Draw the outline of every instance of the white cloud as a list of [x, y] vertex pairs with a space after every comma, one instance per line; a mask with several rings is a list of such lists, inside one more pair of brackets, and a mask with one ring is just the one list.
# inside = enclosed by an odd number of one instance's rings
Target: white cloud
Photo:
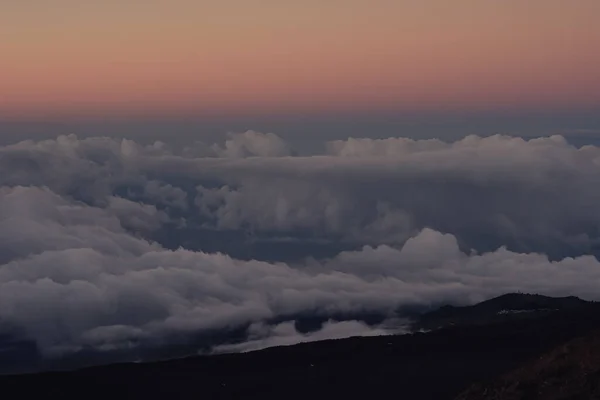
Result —
[[[554, 295], [577, 295], [597, 300], [596, 283], [600, 277], [600, 266], [596, 258], [600, 234], [600, 148], [589, 146], [577, 149], [558, 137], [529, 140], [500, 136], [487, 138], [469, 137], [457, 142], [355, 139], [331, 144], [328, 154], [296, 157], [278, 137], [247, 132], [231, 139], [206, 157], [185, 148], [182, 154], [161, 141], [148, 146], [105, 138], [78, 139], [70, 135], [43, 142], [25, 142], [0, 148], [0, 292], [0, 322], [21, 328], [47, 351], [62, 351], [88, 345], [103, 349], [125, 346], [140, 340], [157, 340], [173, 335], [265, 324], [274, 319], [312, 312], [325, 318], [340, 312], [377, 312], [390, 315], [402, 305], [474, 302], [515, 290]], [[283, 263], [235, 259], [226, 254], [195, 251], [190, 247], [169, 250], [151, 239], [178, 233], [176, 244], [191, 243], [199, 250], [219, 232], [246, 231], [271, 241], [273, 247], [300, 241], [348, 248], [333, 257]], [[356, 322], [330, 325], [320, 334], [300, 335], [284, 323], [255, 338], [252, 346], [326, 337], [334, 332], [373, 332]], [[233, 234], [216, 245], [244, 247], [247, 243]], [[184, 218], [188, 230], [167, 230]], [[210, 234], [199, 235], [200, 229], [213, 229]]]
[[233, 327], [264, 321], [274, 317], [310, 312], [322, 315], [339, 312], [376, 311], [391, 314], [396, 307], [408, 304], [429, 304], [443, 301], [472, 302], [517, 289], [548, 294], [579, 294], [588, 297], [596, 296], [595, 282], [600, 278], [600, 265], [594, 257], [587, 257], [551, 262], [543, 255], [514, 253], [501, 249], [496, 252], [470, 256], [459, 251], [455, 237], [426, 229], [399, 249], [386, 246], [368, 247], [356, 252], [345, 252], [330, 260], [312, 263], [304, 268], [258, 261], [238, 261], [222, 254], [208, 254], [186, 250], [170, 251], [130, 235], [107, 210], [64, 201], [47, 190], [32, 188], [2, 189], [0, 204], [5, 216], [0, 233], [8, 242], [3, 241], [4, 247], [18, 249], [9, 261], [0, 266], [0, 319], [22, 328], [48, 350], [100, 342], [106, 346], [112, 332], [116, 341], [131, 339], [128, 335], [159, 338], [167, 335]]
[[212, 150], [220, 157], [236, 158], [253, 157], [251, 156], [262, 157], [276, 157], [289, 156], [292, 152], [287, 143], [278, 136], [272, 133], [262, 133], [249, 130], [240, 134], [230, 134], [223, 147], [216, 145], [212, 145]]

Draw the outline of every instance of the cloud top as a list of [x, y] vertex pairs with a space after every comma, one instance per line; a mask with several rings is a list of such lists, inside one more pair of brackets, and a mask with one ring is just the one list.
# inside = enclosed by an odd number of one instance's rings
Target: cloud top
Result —
[[166, 143], [143, 145], [127, 140], [65, 136], [41, 142], [28, 141], [0, 148], [0, 303], [0, 329], [16, 329], [36, 342], [47, 355], [88, 349], [113, 350], [205, 332], [248, 328], [249, 341], [219, 351], [258, 349], [265, 346], [357, 334], [381, 334], [389, 330], [348, 321], [326, 323], [318, 333], [298, 333], [289, 320], [296, 315], [315, 315], [326, 319], [342, 314], [377, 313], [392, 319], [402, 306], [429, 306], [447, 302], [467, 304], [516, 290], [552, 295], [578, 295], [588, 299], [598, 299], [600, 216], [600, 147], [575, 148], [558, 136], [529, 140], [503, 136], [469, 137], [453, 143], [393, 138], [383, 140], [351, 139], [329, 143], [325, 153], [296, 157], [291, 147], [276, 135], [250, 132], [230, 136], [224, 144], [204, 145], [177, 150]]

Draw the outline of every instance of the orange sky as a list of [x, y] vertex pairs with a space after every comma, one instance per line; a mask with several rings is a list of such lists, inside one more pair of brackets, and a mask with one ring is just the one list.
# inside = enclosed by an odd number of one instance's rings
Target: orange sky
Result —
[[0, 117], [71, 115], [187, 114], [365, 111], [378, 110], [420, 111], [569, 108], [588, 108], [600, 105], [600, 0], [319, 0], [290, 1], [284, 0], [132, 0], [92, 2], [73, 0], [24, 0], [0, 3]]

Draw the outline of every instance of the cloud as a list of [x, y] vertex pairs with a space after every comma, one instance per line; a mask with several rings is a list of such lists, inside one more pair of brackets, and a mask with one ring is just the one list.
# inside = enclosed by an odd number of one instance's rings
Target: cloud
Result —
[[501, 136], [482, 138], [472, 136], [454, 143], [397, 139], [376, 140], [366, 139], [334, 143], [335, 155], [235, 160], [205, 159], [185, 160], [173, 158], [167, 162], [170, 171], [195, 171], [196, 180], [211, 182], [198, 186], [195, 204], [216, 229], [250, 228], [257, 232], [293, 235], [303, 233], [368, 244], [401, 243], [418, 230], [429, 227], [456, 235], [462, 246], [488, 252], [504, 245], [518, 252], [546, 252], [555, 258], [597, 251], [600, 213], [596, 205], [600, 197], [597, 183], [600, 179], [598, 147], [574, 148], [558, 136], [530, 140]]
[[3, 254], [12, 249], [18, 249], [0, 269], [0, 318], [23, 329], [48, 352], [75, 350], [83, 346], [113, 346], [146, 338], [160, 339], [171, 335], [216, 330], [263, 322], [278, 317], [308, 313], [325, 316], [337, 313], [378, 312], [392, 317], [397, 306], [418, 304], [433, 304], [445, 301], [469, 303], [516, 289], [552, 294], [575, 293], [589, 297], [597, 295], [594, 284], [600, 276], [600, 265], [594, 257], [587, 257], [551, 262], [544, 255], [512, 253], [504, 249], [480, 255], [468, 255], [461, 252], [454, 236], [425, 229], [399, 249], [383, 245], [340, 254], [332, 259], [313, 262], [303, 266], [255, 261], [240, 261], [223, 254], [209, 254], [182, 249], [171, 251], [131, 235], [108, 210], [64, 201], [48, 190], [19, 187], [3, 191], [0, 202], [4, 213], [2, 226]]
[[384, 139], [354, 138], [350, 138], [346, 140], [339, 140], [328, 142], [326, 146], [329, 154], [334, 156], [355, 157], [375, 156], [384, 157], [396, 157], [410, 154], [440, 150], [447, 148], [447, 144], [440, 140], [435, 139], [425, 140], [415, 140], [408, 138], [390, 138]]
[[340, 339], [358, 336], [380, 336], [407, 332], [402, 328], [397, 326], [393, 328], [384, 324], [377, 327], [372, 327], [360, 321], [341, 321], [341, 322], [329, 320], [318, 331], [306, 333], [298, 332], [293, 322], [286, 322], [272, 326], [261, 323], [252, 324], [248, 330], [249, 334], [248, 340], [242, 343], [221, 345], [217, 346], [213, 349], [213, 353], [248, 352], [276, 346], [286, 346], [295, 344], [326, 340]]
[[292, 155], [292, 151], [288, 144], [278, 136], [272, 133], [268, 133], [264, 134], [250, 130], [240, 134], [230, 134], [223, 147], [215, 144], [211, 148], [219, 157], [240, 158], [256, 156], [257, 157], [280, 157]]
[[143, 145], [127, 140], [65, 136], [41, 142], [28, 141], [0, 148], [0, 295], [0, 326], [16, 327], [50, 355], [91, 347], [102, 350], [126, 348], [142, 343], [162, 343], [170, 338], [251, 326], [249, 342], [234, 347], [239, 350], [345, 334], [379, 332], [358, 322], [331, 322], [319, 333], [297, 333], [288, 322], [298, 315], [312, 315], [327, 319], [342, 314], [376, 313], [392, 319], [401, 306], [430, 306], [442, 303], [467, 304], [516, 290], [553, 295], [575, 295], [597, 300], [600, 211], [600, 147], [575, 148], [559, 136], [528, 140], [503, 136], [484, 138], [472, 136], [453, 143], [392, 138], [383, 140], [355, 139], [330, 143], [326, 153], [299, 157], [277, 136], [246, 132], [229, 138], [226, 144], [178, 150], [163, 142]]

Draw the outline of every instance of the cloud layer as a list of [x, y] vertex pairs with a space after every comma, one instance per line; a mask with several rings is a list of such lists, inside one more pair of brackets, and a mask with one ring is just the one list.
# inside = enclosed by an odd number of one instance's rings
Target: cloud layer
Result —
[[298, 332], [293, 322], [286, 322], [271, 326], [260, 323], [256, 323], [251, 325], [248, 330], [249, 334], [248, 340], [242, 343], [230, 344], [216, 346], [212, 353], [244, 352], [253, 351], [276, 346], [283, 346], [295, 344], [325, 340], [340, 339], [356, 336], [377, 336], [402, 333], [403, 329], [396, 327], [381, 326], [373, 328], [364, 323], [356, 321], [343, 321], [339, 322], [331, 321], [327, 321], [320, 330], [314, 332], [304, 333]]
[[355, 322], [330, 322], [318, 333], [300, 334], [285, 320], [297, 315], [315, 315], [326, 319], [339, 314], [376, 313], [392, 318], [402, 306], [428, 306], [447, 302], [467, 304], [515, 290], [554, 295], [578, 295], [590, 299], [598, 298], [600, 218], [600, 147], [575, 148], [559, 136], [531, 140], [502, 136], [484, 138], [471, 136], [454, 143], [396, 138], [382, 140], [352, 139], [328, 143], [324, 153], [300, 157], [276, 135], [248, 132], [230, 136], [224, 144], [198, 145], [177, 150], [160, 141], [146, 147], [128, 140], [66, 136], [42, 142], [26, 141], [0, 149], [0, 330], [17, 331], [36, 342], [47, 355], [89, 348], [110, 350], [169, 340], [177, 336], [249, 327], [249, 342], [229, 348], [242, 350], [325, 337], [384, 332]]

